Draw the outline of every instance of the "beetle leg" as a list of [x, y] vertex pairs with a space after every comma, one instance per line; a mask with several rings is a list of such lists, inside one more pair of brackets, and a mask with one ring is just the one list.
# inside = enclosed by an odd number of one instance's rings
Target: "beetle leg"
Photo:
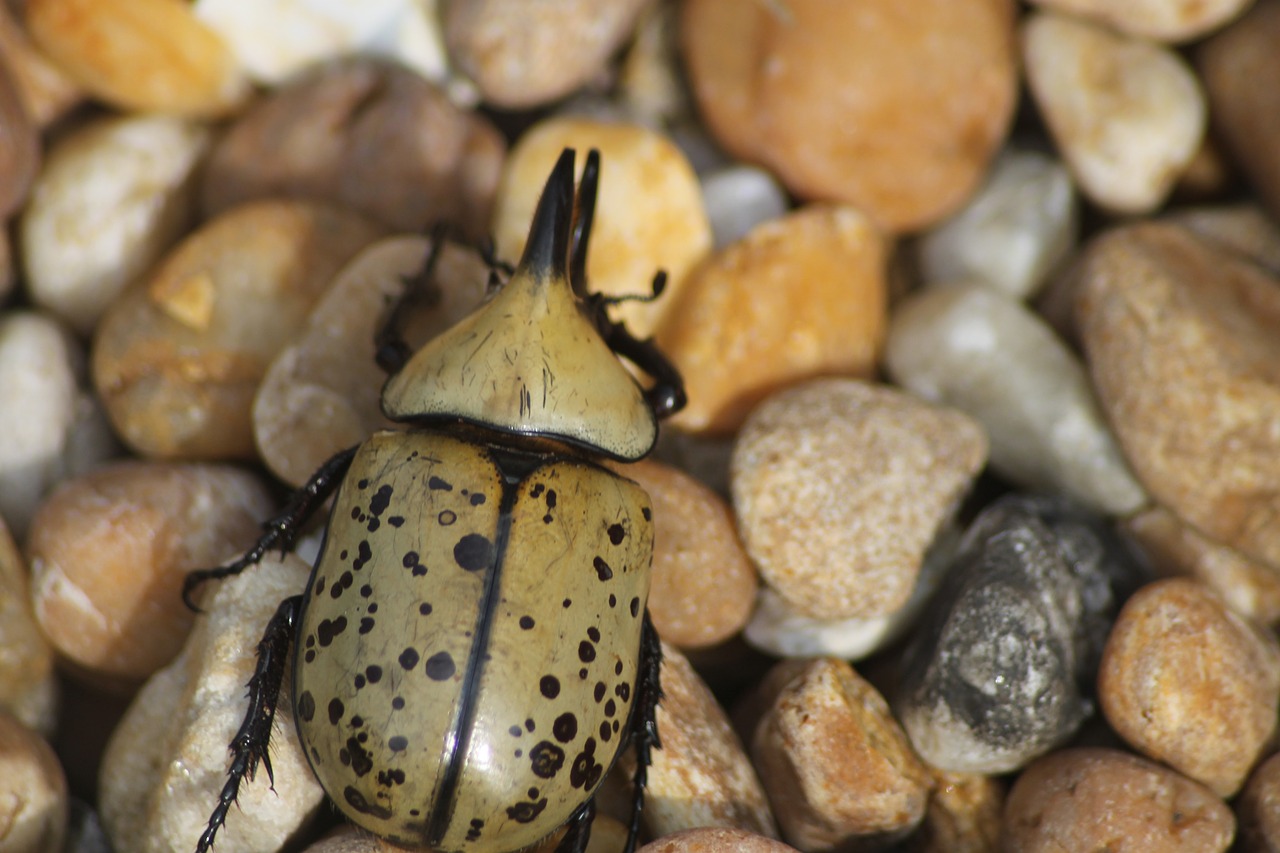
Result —
[[284, 511], [263, 524], [265, 531], [254, 546], [238, 559], [222, 567], [190, 571], [184, 579], [182, 597], [188, 608], [196, 612], [200, 612], [191, 597], [196, 588], [206, 580], [216, 580], [239, 574], [262, 559], [268, 551], [275, 549], [285, 552], [290, 551], [302, 526], [335, 490], [345, 476], [357, 449], [353, 447], [336, 454], [324, 463], [305, 485], [293, 493]]
[[405, 279], [404, 288], [375, 335], [375, 361], [388, 375], [393, 375], [400, 370], [412, 355], [412, 351], [404, 337], [407, 320], [417, 309], [435, 307], [441, 300], [440, 288], [435, 279], [435, 271], [442, 252], [448, 228], [439, 224], [432, 230], [430, 248], [420, 272]]
[[661, 748], [657, 725], [656, 712], [663, 695], [660, 680], [662, 653], [660, 641], [646, 608], [643, 623], [639, 666], [636, 690], [636, 703], [632, 714], [629, 734], [635, 749], [635, 763], [632, 810], [627, 842], [624, 853], [633, 853], [639, 836], [641, 816], [643, 810], [648, 769], [652, 762], [651, 749]]
[[596, 811], [595, 800], [593, 796], [579, 807], [569, 821], [567, 831], [556, 848], [555, 853], [585, 853], [589, 842], [592, 826]]
[[206, 853], [212, 846], [215, 834], [224, 823], [231, 804], [236, 801], [241, 782], [247, 777], [253, 780], [259, 761], [263, 766], [273, 787], [274, 779], [268, 753], [269, 742], [290, 646], [301, 610], [303, 596], [297, 595], [283, 600], [269, 623], [257, 648], [257, 662], [254, 673], [248, 683], [248, 709], [241, 725], [229, 747], [232, 757], [227, 780], [220, 793], [219, 800], [197, 845], [196, 853]]
[[617, 354], [629, 360], [654, 379], [654, 385], [645, 391], [645, 397], [658, 416], [663, 417], [673, 414], [683, 408], [687, 400], [683, 380], [677, 368], [657, 347], [652, 338], [641, 340], [634, 338], [623, 324], [607, 320], [602, 332], [609, 347]]

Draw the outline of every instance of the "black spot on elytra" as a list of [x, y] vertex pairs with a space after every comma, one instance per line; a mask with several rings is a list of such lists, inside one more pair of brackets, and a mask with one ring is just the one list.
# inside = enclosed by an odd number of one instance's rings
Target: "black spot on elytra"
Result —
[[366, 598], [371, 597], [373, 590], [372, 585], [366, 584], [360, 588], [359, 593], [361, 597]]
[[336, 725], [342, 718], [345, 713], [345, 707], [341, 700], [337, 698], [333, 698], [328, 705], [328, 717], [331, 724]]
[[592, 626], [587, 629], [587, 633], [588, 637], [592, 642], [597, 643], [601, 640], [601, 634], [598, 628]]
[[333, 639], [345, 631], [348, 623], [345, 616], [340, 616], [336, 619], [332, 620], [326, 618], [319, 623], [316, 633], [318, 642], [321, 647], [327, 647], [332, 643]]
[[439, 652], [427, 660], [425, 670], [428, 677], [436, 681], [442, 681], [450, 679], [456, 673], [456, 666], [452, 657], [448, 652]]
[[609, 723], [606, 721], [601, 723], [598, 730], [600, 737], [603, 742], [608, 742], [612, 735], [612, 730]]
[[397, 516], [389, 516], [387, 520], [390, 525], [395, 528], [399, 528], [403, 526], [405, 522], [405, 518], [402, 516], [395, 515]]
[[402, 566], [407, 569], [411, 570], [413, 576], [417, 577], [425, 575], [428, 571], [427, 567], [420, 562], [420, 556], [418, 552], [414, 551], [407, 551], [402, 558]]
[[529, 732], [533, 732], [535, 729], [535, 721], [531, 718], [527, 718], [524, 722], [525, 729]]
[[604, 712], [606, 716], [611, 718], [616, 714], [617, 708], [616, 703], [613, 699], [609, 699], [604, 706]]
[[541, 483], [534, 484], [529, 493], [530, 498], [535, 499], [539, 498], [545, 490], [545, 484]]
[[438, 523], [442, 526], [450, 526], [457, 521], [457, 514], [451, 510], [446, 509], [440, 512], [437, 517]]
[[642, 507], [642, 514], [643, 518], [647, 521], [651, 521], [652, 515], [650, 507]]
[[560, 694], [560, 684], [558, 679], [552, 675], [544, 675], [540, 681], [540, 690], [542, 695], [548, 699], [554, 699]]
[[623, 669], [623, 665], [620, 659], [615, 664], [614, 670], [616, 675], [621, 675]]
[[393, 488], [389, 485], [383, 484], [371, 498], [369, 504], [369, 510], [372, 514], [380, 516], [389, 507], [393, 492]]
[[361, 635], [366, 635], [373, 629], [376, 623], [374, 619], [366, 616], [361, 618], [358, 633]]
[[388, 748], [393, 752], [400, 752], [405, 750], [408, 745], [408, 741], [406, 737], [400, 735], [396, 735], [389, 738], [387, 742]]
[[507, 808], [506, 812], [508, 817], [518, 823], [529, 823], [535, 820], [546, 807], [548, 802], [545, 797], [535, 802], [522, 802]]
[[602, 701], [606, 692], [606, 686], [604, 682], [597, 682], [594, 688], [593, 694], [594, 700], [597, 704]]
[[616, 607], [617, 601], [616, 595], [610, 594], [608, 598], [608, 604], [611, 609]]
[[428, 488], [433, 491], [452, 491], [453, 487], [452, 484], [436, 476], [431, 476], [428, 481]]
[[571, 606], [572, 602], [571, 598], [565, 598], [562, 603], [563, 608], [567, 609]]
[[514, 726], [509, 727], [508, 731], [513, 737], [517, 737], [521, 736], [523, 732], [521, 728], [517, 725], [512, 725]]
[[584, 663], [590, 663], [596, 658], [596, 651], [594, 645], [587, 641], [583, 641], [579, 644], [578, 651], [578, 658]]
[[361, 490], [367, 489], [370, 484], [370, 482], [367, 478], [363, 478], [357, 481], [357, 488]]
[[347, 786], [343, 793], [344, 799], [352, 809], [362, 814], [366, 814], [376, 818], [386, 820], [392, 817], [392, 810], [386, 807], [369, 803], [357, 789], [352, 786]]
[[402, 710], [406, 704], [406, 700], [401, 696], [397, 696], [393, 698], [391, 705], [394, 710]]
[[368, 751], [361, 745], [361, 741], [354, 737], [349, 737], [346, 742], [345, 751], [349, 757], [350, 766], [353, 773], [358, 777], [363, 777], [373, 770], [372, 759]]
[[352, 563], [352, 568], [357, 571], [363, 568], [372, 558], [372, 551], [368, 542], [363, 540], [358, 544], [357, 551], [357, 556]]
[[401, 667], [406, 670], [411, 670], [415, 668], [420, 659], [419, 653], [414, 648], [405, 648], [399, 656], [398, 661]]
[[310, 663], [314, 661], [316, 657], [316, 652], [313, 650], [307, 650], [304, 655], [304, 660], [306, 663]]
[[430, 614], [433, 609], [431, 604], [426, 602], [420, 603], [418, 608], [419, 614], [425, 616]]
[[469, 501], [472, 506], [478, 506], [483, 505], [486, 501], [486, 496], [482, 493], [477, 493], [470, 496]]
[[629, 607], [632, 617], [638, 616], [639, 612], [639, 601], [638, 597], [633, 597], [629, 603]]
[[565, 753], [563, 749], [555, 744], [544, 740], [533, 747], [529, 754], [532, 774], [543, 779], [552, 779], [563, 765], [565, 760]]
[[611, 543], [616, 546], [620, 544], [626, 537], [626, 531], [622, 524], [618, 523], [614, 523], [607, 528], [607, 534]]
[[573, 787], [589, 790], [597, 784], [603, 774], [603, 767], [595, 761], [594, 753], [596, 745], [595, 739], [590, 737], [585, 741], [583, 751], [576, 756], [570, 771], [570, 782]]
[[361, 674], [357, 674], [353, 679], [354, 687], [358, 691], [364, 687], [366, 683], [365, 675]]
[[395, 785], [403, 785], [406, 779], [406, 775], [404, 771], [399, 769], [388, 770], [380, 771], [377, 776], [377, 781], [380, 786], [389, 788]]
[[615, 693], [621, 701], [625, 702], [629, 699], [631, 690], [630, 685], [625, 682], [622, 682], [615, 687]]
[[613, 570], [599, 555], [593, 558], [593, 565], [597, 573], [598, 579], [603, 582], [612, 579], [613, 575]]
[[462, 537], [454, 547], [453, 552], [455, 560], [460, 567], [468, 571], [476, 571], [488, 568], [492, 563], [494, 556], [494, 545], [488, 538], [480, 534], [473, 533]]
[[383, 671], [381, 667], [376, 665], [371, 665], [366, 668], [365, 675], [369, 684], [375, 684], [379, 683], [383, 675]]
[[317, 596], [323, 593], [326, 586], [326, 578], [322, 576], [317, 578], [313, 590], [313, 595]]
[[315, 703], [314, 698], [310, 691], [304, 691], [299, 697], [296, 706], [297, 713], [300, 719], [308, 723], [313, 720], [315, 712]]
[[578, 722], [576, 716], [572, 713], [567, 712], [557, 717], [553, 724], [552, 731], [555, 738], [562, 743], [567, 743], [573, 740], [577, 733], [578, 729]]
[[519, 626], [524, 630], [529, 630], [533, 628], [535, 624], [534, 618], [526, 615], [519, 618]]

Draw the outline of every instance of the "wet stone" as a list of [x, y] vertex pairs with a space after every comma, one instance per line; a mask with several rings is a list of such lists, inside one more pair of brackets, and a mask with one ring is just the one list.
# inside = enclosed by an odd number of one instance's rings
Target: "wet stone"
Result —
[[921, 629], [907, 651], [894, 706], [918, 753], [936, 767], [959, 772], [998, 773], [1014, 770], [1069, 738], [1086, 716], [1087, 706], [1080, 685], [1090, 680], [1110, 618], [1126, 592], [1135, 585], [1142, 572], [1085, 514], [1056, 502], [1014, 496], [990, 506], [967, 530], [959, 557], [920, 623]]

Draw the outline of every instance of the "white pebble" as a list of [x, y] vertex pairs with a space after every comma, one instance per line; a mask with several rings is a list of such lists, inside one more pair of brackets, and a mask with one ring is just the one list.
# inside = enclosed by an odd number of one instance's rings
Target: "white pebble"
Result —
[[1207, 34], [1240, 14], [1253, 4], [1254, 0], [1128, 0], [1122, 3], [1111, 0], [1031, 0], [1035, 5], [1092, 19], [1115, 30], [1134, 36], [1162, 42], [1184, 42]]
[[18, 227], [27, 282], [32, 301], [64, 319], [80, 332], [86, 335], [127, 283], [145, 271], [191, 223], [194, 207], [193, 175], [210, 141], [208, 127], [171, 116], [144, 115], [100, 120], [82, 128], [53, 147]]
[[356, 53], [380, 55], [396, 60], [430, 80], [441, 81], [446, 77], [447, 59], [433, 0], [363, 0], [357, 4], [332, 0], [197, 0], [194, 6], [195, 15], [224, 38], [249, 75], [259, 84], [276, 85], [321, 61]]
[[1060, 161], [1037, 152], [1009, 149], [999, 157], [985, 185], [961, 211], [923, 237], [920, 243], [920, 260], [923, 277], [930, 284], [972, 281], [991, 286], [1016, 300], [1032, 298], [1076, 241], [1078, 204], [1069, 173]]
[[981, 286], [962, 285], [926, 291], [900, 304], [892, 319], [886, 347], [886, 366], [896, 382], [924, 398], [963, 410], [983, 424], [991, 441], [990, 461], [993, 468], [1019, 486], [1057, 491], [1103, 513], [1126, 514], [1145, 504], [1145, 492], [1133, 477], [1097, 406], [1082, 365], [1041, 319], [1019, 303]]
[[0, 317], [0, 512], [18, 541], [23, 541], [29, 522], [45, 493], [60, 481], [88, 469], [114, 452], [115, 446], [102, 412], [80, 385], [84, 359], [74, 338], [55, 321], [36, 312], [16, 311]]
[[718, 249], [741, 238], [757, 224], [783, 216], [788, 208], [788, 200], [784, 190], [774, 177], [764, 170], [756, 167], [739, 165], [726, 167], [701, 177], [704, 204], [713, 232], [714, 247]]
[[1207, 109], [1204, 96], [1191, 69], [1173, 51], [1144, 40], [1124, 37], [1097, 25], [1056, 14], [1034, 13], [1027, 18], [1022, 31], [1023, 58], [1031, 94], [1083, 193], [1100, 206], [1117, 213], [1144, 213], [1161, 205], [1199, 148], [1206, 128]]

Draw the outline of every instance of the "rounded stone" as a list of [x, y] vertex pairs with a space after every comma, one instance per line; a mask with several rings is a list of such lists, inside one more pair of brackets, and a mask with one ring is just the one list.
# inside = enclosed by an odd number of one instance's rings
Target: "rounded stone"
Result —
[[697, 178], [685, 155], [664, 134], [633, 124], [572, 117], [551, 117], [530, 128], [510, 151], [498, 191], [492, 228], [497, 254], [513, 262], [520, 257], [545, 177], [565, 146], [579, 151], [577, 167], [580, 176], [588, 149], [598, 149], [601, 159], [599, 190], [587, 264], [587, 277], [591, 291], [613, 296], [648, 296], [655, 275], [661, 269], [668, 275], [663, 297], [650, 301], [628, 301], [611, 310], [611, 317], [624, 323], [633, 336], [641, 339], [651, 336], [658, 323], [675, 308], [691, 270], [707, 256], [712, 238]]
[[208, 126], [172, 116], [144, 115], [96, 120], [57, 140], [21, 218], [19, 231], [26, 282], [32, 301], [58, 315], [84, 336], [89, 336], [102, 314], [130, 281], [143, 274], [191, 225], [194, 215], [194, 176], [212, 137]]
[[127, 686], [135, 684], [172, 659], [183, 643], [195, 616], [181, 603], [180, 591], [186, 571], [213, 566], [255, 541], [260, 533], [259, 520], [269, 515], [274, 503], [265, 485], [253, 474], [229, 467], [132, 461], [115, 463], [63, 484], [42, 506], [33, 522], [27, 546], [31, 561], [34, 608], [43, 630], [62, 658], [76, 670], [102, 683]]
[[1280, 700], [1280, 646], [1274, 637], [1245, 621], [1203, 586], [1187, 579], [1166, 579], [1146, 586], [1126, 602], [1108, 638], [1098, 678], [1099, 701], [1108, 723], [1127, 742], [1147, 756], [1171, 766], [1226, 798], [1236, 793], [1274, 736]]
[[724, 499], [682, 471], [658, 462], [648, 460], [614, 469], [639, 483], [652, 500], [655, 530], [648, 609], [656, 629], [665, 641], [684, 649], [706, 648], [725, 641], [740, 632], [752, 613], [759, 585], [757, 576], [738, 537], [731, 509]]
[[41, 166], [41, 148], [38, 128], [29, 115], [18, 84], [7, 62], [0, 66], [0, 221], [8, 219], [22, 204]]
[[0, 10], [0, 55], [4, 56], [11, 79], [31, 123], [43, 130], [84, 100], [84, 93], [63, 71], [34, 45], [25, 27], [16, 18], [20, 13], [19, 9], [5, 5]]
[[1077, 267], [1077, 324], [1098, 399], [1136, 476], [1154, 499], [1212, 539], [1280, 570], [1280, 495], [1271, 485], [1280, 481], [1280, 433], [1274, 428], [1280, 399], [1280, 291], [1277, 280], [1254, 265], [1201, 240], [1175, 224], [1145, 223], [1115, 229], [1095, 239], [1085, 250]]
[[734, 157], [765, 166], [800, 198], [852, 204], [893, 232], [922, 228], [952, 212], [977, 188], [1008, 128], [1016, 100], [1017, 78], [1013, 39], [1014, 8], [1007, 0], [948, 0], [902, 4], [887, 1], [834, 4], [820, 0], [790, 0], [783, 6], [727, 0], [697, 0], [683, 4], [682, 35], [684, 58], [699, 109], [716, 138]]
[[880, 694], [844, 662], [831, 659], [816, 659], [803, 664], [796, 675], [781, 686], [753, 733], [751, 751], [786, 840], [805, 850], [824, 849], [858, 840], [885, 839], [904, 835], [923, 819], [932, 781]]
[[988, 446], [980, 426], [963, 413], [929, 404], [894, 389], [849, 379], [813, 380], [773, 395], [754, 411], [738, 437], [731, 464], [731, 489], [741, 535], [748, 552], [769, 585], [802, 614], [818, 618], [875, 617], [891, 613], [904, 605], [916, 584], [923, 557], [985, 461]]
[[1118, 35], [1099, 25], [1053, 13], [1034, 12], [1022, 24], [1022, 43], [1025, 71], [1032, 97], [1083, 193], [1099, 206], [1118, 214], [1149, 213], [1168, 197], [1180, 173], [1189, 165], [1199, 147], [1206, 128], [1207, 106], [1193, 72], [1174, 51], [1147, 41]]
[[886, 344], [886, 368], [897, 383], [926, 399], [964, 411], [982, 424], [991, 440], [991, 467], [1019, 487], [1060, 493], [1088, 507], [1110, 514], [1128, 514], [1147, 502], [1146, 493], [1134, 477], [1096, 401], [1083, 365], [1037, 314], [1005, 295], [973, 283], [925, 290], [902, 301], [895, 309]]
[[1035, 4], [1044, 8], [1091, 19], [1128, 35], [1164, 42], [1186, 42], [1208, 34], [1239, 15], [1253, 4], [1254, 0], [1138, 0], [1125, 3], [1113, 3], [1106, 0], [1030, 0]]
[[68, 827], [69, 802], [66, 778], [52, 747], [37, 734], [6, 713], [0, 713], [0, 842], [7, 853], [43, 853], [62, 850]]
[[719, 435], [737, 432], [750, 410], [774, 390], [822, 374], [872, 377], [885, 334], [889, 240], [867, 217], [850, 207], [813, 205], [759, 225], [740, 240], [715, 253], [692, 274], [683, 292], [674, 298], [656, 336], [658, 344], [682, 372], [690, 403], [671, 421], [682, 430]]
[[1234, 803], [1234, 807], [1239, 827], [1239, 848], [1243, 850], [1271, 853], [1280, 849], [1280, 754], [1275, 754], [1260, 764], [1253, 772]]
[[1108, 848], [1163, 853], [1220, 853], [1230, 847], [1236, 824], [1228, 807], [1207, 788], [1155, 763], [1114, 749], [1079, 748], [1059, 751], [1032, 763], [1015, 781], [1005, 805], [1001, 850], [1023, 853], [1056, 853], [1063, 850], [1096, 850]]
[[715, 248], [720, 249], [745, 236], [756, 226], [773, 219], [778, 219], [786, 214], [789, 204], [785, 191], [771, 174], [760, 168], [742, 165], [732, 165], [702, 176], [702, 191], [708, 217], [713, 231]]
[[54, 667], [54, 653], [51, 645], [41, 632], [33, 608], [28, 567], [2, 518], [0, 518], [0, 710], [12, 716], [25, 726], [47, 736], [53, 734], [57, 720], [58, 687]]
[[270, 361], [301, 329], [309, 312], [339, 268], [360, 249], [380, 236], [380, 229], [360, 216], [330, 207], [294, 201], [252, 202], [222, 214], [182, 241], [148, 275], [134, 282], [103, 316], [93, 345], [94, 383], [120, 436], [140, 454], [159, 458], [248, 459], [255, 455], [251, 417], [252, 400]]
[[638, 853], [795, 853], [796, 849], [780, 841], [738, 829], [715, 827], [704, 827], [684, 831], [661, 838], [639, 848]]
[[331, 203], [371, 217], [401, 232], [423, 232], [440, 223], [459, 229], [465, 238], [476, 242], [488, 235], [494, 194], [505, 154], [504, 139], [487, 119], [454, 106], [445, 93], [410, 70], [382, 60], [362, 56], [323, 65], [266, 95], [238, 116], [212, 150], [202, 181], [202, 206], [209, 217], [252, 199], [290, 197]]

